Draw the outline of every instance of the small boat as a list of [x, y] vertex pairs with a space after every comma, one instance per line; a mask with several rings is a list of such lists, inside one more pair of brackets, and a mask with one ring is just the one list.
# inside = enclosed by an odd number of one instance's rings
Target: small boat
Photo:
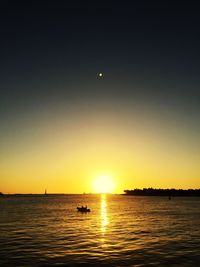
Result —
[[82, 212], [90, 212], [91, 210], [89, 208], [88, 209], [86, 205], [85, 207], [83, 206], [79, 207], [77, 207], [77, 211]]

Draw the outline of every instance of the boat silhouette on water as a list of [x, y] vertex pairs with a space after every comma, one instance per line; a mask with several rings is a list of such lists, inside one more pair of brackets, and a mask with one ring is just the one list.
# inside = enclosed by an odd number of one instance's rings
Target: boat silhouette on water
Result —
[[91, 210], [89, 208], [88, 209], [86, 205], [85, 207], [83, 206], [79, 207], [77, 207], [77, 211], [82, 212], [90, 212]]

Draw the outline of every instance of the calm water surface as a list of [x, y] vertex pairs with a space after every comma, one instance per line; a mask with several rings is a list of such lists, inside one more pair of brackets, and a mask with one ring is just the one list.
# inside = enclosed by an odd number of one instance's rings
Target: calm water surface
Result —
[[[169, 201], [166, 197], [140, 197], [116, 195], [63, 195], [33, 196], [8, 196], [0, 197], [0, 266], [92, 266], [190, 266], [200, 266], [200, 198], [173, 198]], [[87, 205], [93, 212], [83, 214], [76, 211], [77, 205]]]

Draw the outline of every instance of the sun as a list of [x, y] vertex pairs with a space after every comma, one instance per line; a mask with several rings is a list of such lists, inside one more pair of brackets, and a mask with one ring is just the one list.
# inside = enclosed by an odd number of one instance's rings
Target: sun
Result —
[[116, 184], [112, 176], [106, 175], [100, 175], [96, 177], [93, 182], [93, 192], [96, 193], [114, 193], [116, 185]]

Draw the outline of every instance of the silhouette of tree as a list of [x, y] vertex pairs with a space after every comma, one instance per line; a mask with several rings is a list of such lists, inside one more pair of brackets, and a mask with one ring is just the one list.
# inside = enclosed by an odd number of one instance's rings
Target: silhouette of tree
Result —
[[124, 190], [126, 196], [127, 195], [144, 196], [200, 196], [200, 189], [185, 189], [187, 190], [181, 189], [173, 189], [175, 188], [167, 189], [161, 189], [149, 188], [137, 189], [138, 188], [131, 190]]

